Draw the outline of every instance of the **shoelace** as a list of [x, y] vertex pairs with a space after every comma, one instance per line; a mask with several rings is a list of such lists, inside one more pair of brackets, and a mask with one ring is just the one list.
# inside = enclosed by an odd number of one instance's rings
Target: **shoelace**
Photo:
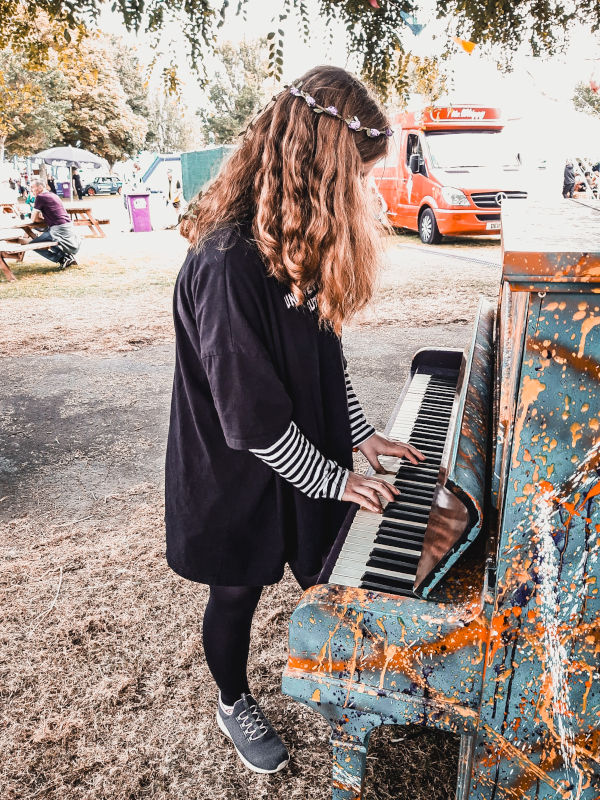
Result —
[[241, 712], [236, 718], [244, 734], [249, 741], [254, 741], [259, 739], [267, 733], [269, 729], [267, 720], [260, 708], [254, 703], [246, 707], [245, 711]]

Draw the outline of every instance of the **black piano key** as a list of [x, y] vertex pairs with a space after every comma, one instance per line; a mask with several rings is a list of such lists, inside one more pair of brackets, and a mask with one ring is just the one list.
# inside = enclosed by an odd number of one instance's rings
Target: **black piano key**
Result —
[[394, 485], [401, 491], [401, 497], [420, 497], [429, 501], [432, 497], [434, 492], [434, 488], [430, 486], [418, 485], [413, 481], [402, 479], [404, 478], [395, 478]]
[[385, 508], [385, 516], [396, 519], [405, 520], [411, 522], [426, 523], [429, 515], [428, 511], [423, 514], [412, 511], [406, 509], [390, 507], [391, 503]]
[[[405, 567], [407, 571], [414, 571], [416, 575], [416, 569], [419, 559], [419, 554], [409, 555], [404, 553], [396, 552], [375, 547], [370, 554], [369, 561], [372, 559], [380, 559], [385, 561], [389, 561], [394, 565], [400, 567]], [[367, 563], [367, 566], [375, 566], [377, 565]]]
[[372, 589], [376, 591], [388, 592], [398, 594], [405, 596], [414, 596], [413, 587], [413, 582], [398, 578], [393, 579], [389, 577], [374, 574], [367, 571], [363, 575], [361, 579], [361, 588]]
[[360, 584], [361, 588], [368, 590], [401, 596], [410, 597], [415, 597], [414, 591], [403, 588], [391, 588], [382, 584], [372, 581], [365, 581]]
[[448, 418], [450, 418], [452, 411], [451, 407], [446, 407], [435, 402], [423, 402], [420, 407], [421, 412], [429, 411], [441, 420]]
[[408, 521], [403, 522], [400, 520], [392, 518], [384, 518], [378, 528], [378, 532], [405, 537], [413, 540], [422, 539], [425, 531], [425, 527], [415, 525]]
[[435, 440], [424, 434], [419, 433], [415, 434], [411, 434], [408, 438], [408, 442], [414, 444], [415, 446], [420, 445], [421, 447], [426, 449], [434, 455], [441, 455], [443, 451], [445, 442], [441, 440]]
[[398, 472], [398, 476], [409, 477], [413, 477], [418, 476], [420, 480], [432, 482], [434, 485], [437, 481], [437, 477], [439, 473], [439, 469], [437, 467], [433, 468], [429, 468], [425, 462], [420, 462], [420, 465], [413, 465], [410, 463], [404, 463]]
[[386, 545], [398, 547], [400, 546], [406, 549], [413, 551], [416, 557], [420, 557], [422, 550], [422, 537], [418, 539], [413, 539], [401, 536], [399, 532], [397, 536], [391, 535], [389, 531], [379, 533], [375, 538], [374, 544]]
[[[373, 568], [384, 569], [393, 572], [405, 573], [409, 576], [416, 576], [416, 573], [418, 560], [404, 563], [399, 559], [395, 559], [392, 553], [387, 553], [385, 557], [372, 554], [369, 558], [366, 564], [366, 569]], [[404, 580], [409, 579], [403, 576], [400, 576]]]
[[422, 434], [431, 437], [432, 440], [438, 441], [445, 441], [447, 431], [442, 431], [437, 427], [430, 426], [423, 424], [415, 424], [412, 431], [412, 435]]
[[419, 534], [419, 539], [424, 535], [425, 527], [413, 525], [409, 522], [402, 523], [395, 520], [386, 521], [382, 522], [378, 530], [385, 532], [390, 532], [395, 531], [401, 534]]

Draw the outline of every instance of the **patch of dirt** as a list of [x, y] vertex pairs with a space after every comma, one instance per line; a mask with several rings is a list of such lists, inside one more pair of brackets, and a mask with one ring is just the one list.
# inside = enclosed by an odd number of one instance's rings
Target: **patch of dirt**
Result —
[[[0, 494], [0, 699], [0, 796], [5, 800], [235, 800], [328, 798], [331, 784], [329, 728], [322, 718], [280, 693], [281, 675], [286, 659], [287, 623], [301, 593], [291, 576], [265, 590], [252, 633], [250, 679], [274, 725], [281, 730], [292, 755], [289, 769], [275, 776], [259, 776], [245, 770], [214, 724], [216, 692], [201, 652], [201, 622], [207, 589], [174, 576], [165, 563], [161, 474], [172, 367], [171, 291], [186, 245], [175, 231], [131, 235], [113, 230], [105, 240], [87, 240], [79, 267], [62, 272], [32, 256], [17, 270], [17, 284], [0, 283], [0, 308], [5, 375], [1, 421], [8, 444], [0, 461], [7, 482]], [[423, 345], [462, 346], [468, 339], [479, 292], [495, 300], [499, 285], [499, 269], [443, 257], [443, 251], [471, 253], [467, 244], [422, 249], [410, 235], [388, 238], [385, 267], [373, 308], [347, 328], [347, 349], [357, 392], [378, 423], [388, 416], [414, 350]], [[449, 800], [455, 788], [457, 739], [438, 732], [388, 728], [375, 732], [370, 742], [365, 800]], [[477, 243], [477, 257], [498, 260], [498, 245]]]
[[[287, 623], [301, 592], [289, 574], [278, 586], [266, 587], [253, 630], [249, 674], [273, 723], [283, 732], [292, 757], [289, 769], [275, 776], [258, 776], [241, 768], [233, 750], [214, 724], [215, 689], [202, 655], [201, 621], [207, 588], [175, 577], [164, 563], [163, 503], [156, 485], [138, 485], [97, 502], [83, 519], [42, 520], [35, 512], [12, 520], [2, 527], [4, 550], [0, 573], [2, 644], [0, 667], [0, 747], [3, 754], [0, 773], [3, 800], [105, 800], [137, 800], [143, 798], [214, 800], [251, 800], [277, 797], [298, 800], [328, 796], [330, 781], [329, 728], [322, 719], [279, 692], [286, 657]], [[406, 793], [416, 799], [444, 800], [452, 794], [456, 741], [437, 732], [414, 738], [402, 728], [375, 733], [369, 755], [366, 800], [390, 800]], [[429, 787], [426, 794], [414, 793], [420, 779]]]

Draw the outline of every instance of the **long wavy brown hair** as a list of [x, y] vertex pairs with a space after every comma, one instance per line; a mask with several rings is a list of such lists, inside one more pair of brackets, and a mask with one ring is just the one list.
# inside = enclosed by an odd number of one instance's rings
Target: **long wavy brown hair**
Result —
[[[237, 150], [233, 153], [209, 188], [192, 205], [181, 225], [181, 232], [196, 248], [220, 228], [250, 223], [253, 237], [270, 274], [290, 287], [299, 304], [316, 290], [321, 321], [328, 322], [339, 335], [343, 323], [366, 305], [373, 293], [379, 264], [381, 224], [377, 220], [373, 193], [364, 177], [366, 168], [387, 154], [387, 136], [369, 137], [365, 131], [353, 131], [340, 119], [313, 111], [302, 97], [296, 97], [286, 88], [269, 103], [249, 125]], [[390, 124], [378, 102], [361, 81], [343, 69], [323, 65], [312, 69], [294, 83], [324, 107], [335, 106], [344, 119], [359, 118], [361, 125], [383, 130]]]

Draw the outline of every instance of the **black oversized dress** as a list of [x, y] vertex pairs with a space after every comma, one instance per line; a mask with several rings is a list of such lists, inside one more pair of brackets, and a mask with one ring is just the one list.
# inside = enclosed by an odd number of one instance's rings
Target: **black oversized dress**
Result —
[[281, 579], [286, 561], [299, 576], [317, 575], [350, 505], [336, 500], [311, 499], [289, 484], [248, 450], [269, 447], [283, 435], [292, 420], [324, 456], [352, 469], [352, 448], [341, 341], [331, 330], [319, 325], [317, 310], [294, 305], [288, 287], [269, 275], [251, 238], [233, 227], [213, 237], [198, 251], [190, 251], [177, 279], [174, 298], [176, 360], [166, 461], [166, 511], [167, 562], [176, 573], [191, 580], [214, 585], [253, 586], [274, 583]]

